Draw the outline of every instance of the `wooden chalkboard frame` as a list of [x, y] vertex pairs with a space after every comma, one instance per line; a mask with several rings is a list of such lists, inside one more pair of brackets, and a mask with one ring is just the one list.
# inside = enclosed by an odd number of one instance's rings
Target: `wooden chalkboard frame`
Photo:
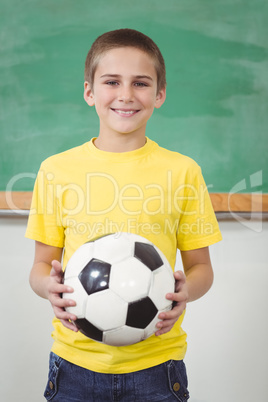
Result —
[[[215, 212], [268, 212], [268, 194], [250, 193], [242, 194], [234, 193], [236, 194], [226, 193], [210, 193], [212, 204]], [[22, 192], [0, 192], [0, 210], [29, 210], [31, 202], [32, 196], [32, 192]]]

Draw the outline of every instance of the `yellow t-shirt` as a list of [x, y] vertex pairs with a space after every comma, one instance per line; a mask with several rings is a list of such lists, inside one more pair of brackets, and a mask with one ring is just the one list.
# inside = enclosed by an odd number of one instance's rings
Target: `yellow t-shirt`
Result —
[[[102, 235], [115, 232], [129, 232], [139, 234], [154, 243], [165, 255], [174, 269], [177, 249], [190, 250], [208, 246], [220, 240], [221, 236], [218, 225], [202, 175], [200, 167], [191, 159], [178, 153], [166, 150], [147, 138], [145, 146], [134, 151], [121, 153], [112, 153], [99, 150], [94, 145], [94, 139], [80, 146], [49, 158], [42, 163], [35, 185], [26, 236], [37, 241], [53, 246], [64, 248], [63, 269], [76, 249], [84, 243]], [[97, 372], [110, 373], [127, 373], [147, 368], [164, 362], [170, 359], [179, 360], [184, 358], [186, 351], [186, 334], [181, 327], [184, 313], [170, 332], [158, 337], [154, 336], [134, 345], [117, 347], [104, 345], [65, 328], [55, 317], [53, 320], [54, 330], [52, 334], [54, 341], [52, 349], [54, 353], [75, 364]]]

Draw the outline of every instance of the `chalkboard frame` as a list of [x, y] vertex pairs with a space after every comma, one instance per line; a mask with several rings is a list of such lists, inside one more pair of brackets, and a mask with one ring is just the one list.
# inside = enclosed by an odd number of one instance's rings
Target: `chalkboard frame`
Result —
[[[210, 193], [210, 196], [215, 213], [216, 212], [268, 212], [268, 194], [250, 193], [237, 194], [227, 193]], [[0, 210], [26, 210], [26, 211], [30, 209], [31, 202], [32, 196], [32, 192], [0, 192]]]

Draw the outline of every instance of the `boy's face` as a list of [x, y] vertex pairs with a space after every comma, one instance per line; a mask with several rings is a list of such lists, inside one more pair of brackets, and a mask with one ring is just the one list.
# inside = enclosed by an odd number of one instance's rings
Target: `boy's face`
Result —
[[144, 138], [147, 121], [151, 116], [155, 107], [158, 108], [164, 103], [165, 97], [165, 88], [161, 90], [157, 94], [157, 76], [154, 63], [151, 57], [141, 50], [131, 47], [111, 49], [102, 55], [99, 62], [95, 73], [93, 89], [89, 83], [85, 81], [85, 86], [84, 97], [87, 103], [91, 106], [95, 105], [96, 110], [100, 120], [100, 131], [99, 135], [106, 136], [110, 136], [115, 134], [139, 136]]

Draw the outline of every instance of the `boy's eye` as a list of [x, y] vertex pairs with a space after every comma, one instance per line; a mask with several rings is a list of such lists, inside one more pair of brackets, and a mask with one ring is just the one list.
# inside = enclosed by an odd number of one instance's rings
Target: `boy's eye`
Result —
[[149, 85], [148, 84], [143, 82], [137, 82], [136, 81], [135, 86], [141, 87], [145, 87]]
[[118, 85], [118, 82], [117, 81], [109, 80], [111, 81], [107, 81], [106, 84], [108, 85], [115, 86], [113, 85]]

